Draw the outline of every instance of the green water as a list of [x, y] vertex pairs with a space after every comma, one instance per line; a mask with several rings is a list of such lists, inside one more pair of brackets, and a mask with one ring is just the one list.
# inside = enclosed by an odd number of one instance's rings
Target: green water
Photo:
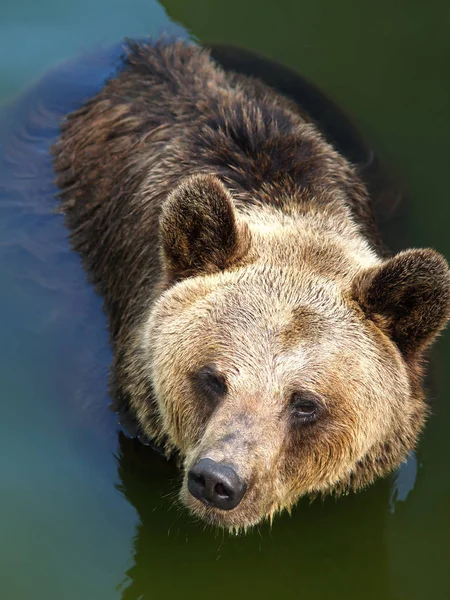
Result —
[[[0, 441], [0, 600], [136, 600], [158, 598], [271, 598], [421, 600], [450, 598], [450, 372], [450, 332], [443, 335], [433, 354], [430, 383], [434, 411], [417, 452], [397, 475], [356, 496], [316, 503], [300, 502], [290, 518], [286, 515], [244, 537], [233, 538], [195, 524], [173, 501], [179, 478], [172, 466], [147, 449], [117, 435], [114, 415], [107, 410], [106, 377], [110, 357], [101, 302], [87, 285], [77, 257], [69, 251], [61, 220], [52, 214], [52, 191], [45, 145], [35, 145], [33, 128], [27, 130], [27, 145], [8, 149], [10, 159], [0, 170], [0, 366], [1, 398]], [[128, 0], [3, 0], [0, 6], [0, 101], [14, 98], [50, 68], [81, 53], [115, 44], [124, 36], [155, 35], [166, 28], [176, 36], [186, 31], [200, 41], [235, 44], [253, 49], [293, 67], [318, 84], [350, 114], [407, 196], [389, 228], [392, 245], [433, 246], [450, 258], [448, 182], [450, 125], [450, 98], [450, 5], [442, 0], [379, 2], [262, 0]], [[0, 119], [0, 130], [21, 129], [22, 110]], [[51, 87], [49, 97], [61, 92]]]

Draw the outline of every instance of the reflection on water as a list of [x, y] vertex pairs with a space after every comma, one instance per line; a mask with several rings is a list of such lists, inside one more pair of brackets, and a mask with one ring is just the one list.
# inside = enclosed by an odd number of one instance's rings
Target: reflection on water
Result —
[[[272, 530], [262, 525], [251, 535], [244, 538], [232, 538], [227, 534], [212, 531], [200, 524], [187, 521], [185, 513], [179, 513], [177, 506], [169, 508], [172, 498], [170, 488], [159, 478], [174, 477], [172, 488], [176, 489], [176, 476], [162, 459], [146, 455], [146, 450], [123, 437], [120, 441], [119, 463], [120, 489], [129, 502], [136, 508], [139, 518], [133, 545], [133, 563], [126, 572], [121, 588], [123, 600], [162, 596], [172, 598], [184, 593], [185, 581], [196, 588], [186, 592], [187, 597], [197, 597], [199, 588], [224, 599], [228, 594], [222, 591], [235, 584], [229, 578], [235, 579], [240, 591], [239, 596], [270, 598], [277, 597], [282, 589], [284, 595], [299, 594], [298, 590], [315, 598], [390, 598], [389, 568], [384, 534], [389, 487], [388, 481], [359, 497], [354, 496], [337, 503], [332, 500], [310, 504], [306, 501], [301, 502], [291, 517], [284, 515], [276, 520]], [[161, 561], [170, 560], [177, 573], [170, 576], [170, 567], [161, 566]], [[361, 596], [361, 590], [365, 589], [368, 580], [371, 588]], [[158, 571], [162, 568], [168, 577], [162, 577]], [[353, 580], [349, 586], [349, 575]]]
[[412, 452], [408, 458], [406, 463], [396, 472], [393, 478], [391, 495], [390, 498], [390, 509], [391, 513], [394, 513], [398, 502], [404, 502], [407, 500], [409, 493], [413, 490], [416, 481], [418, 465], [416, 455]]
[[[23, 600], [33, 597], [60, 600], [85, 598], [134, 600], [157, 597], [244, 596], [267, 598], [292, 595], [324, 599], [421, 599], [427, 597], [429, 581], [433, 580], [434, 598], [450, 598], [447, 539], [450, 535], [450, 478], [447, 467], [449, 418], [438, 401], [420, 449], [395, 476], [356, 496], [313, 502], [301, 501], [291, 516], [279, 516], [272, 529], [263, 524], [247, 537], [234, 538], [194, 522], [176, 502], [180, 476], [172, 464], [135, 440], [117, 434], [116, 416], [108, 411], [107, 372], [111, 358], [101, 301], [85, 281], [78, 257], [70, 251], [61, 217], [52, 213], [56, 205], [48, 149], [57, 132], [58, 119], [96, 91], [117, 65], [119, 47], [63, 64], [0, 113], [0, 256], [2, 335], [0, 370], [2, 392], [0, 505], [2, 509], [0, 557], [1, 598]], [[411, 233], [433, 220], [432, 210], [443, 216], [438, 191], [446, 187], [445, 177], [433, 172], [434, 197], [426, 195], [426, 202], [403, 203], [389, 222], [385, 222], [399, 196], [382, 175], [372, 152], [338, 112], [288, 72], [274, 65], [255, 61], [254, 56], [219, 46], [214, 53], [225, 66], [260, 72], [275, 85], [309, 103], [334, 143], [363, 168], [390, 244], [397, 249], [411, 242]], [[45, 44], [47, 58], [28, 52], [34, 71], [24, 71], [23, 82], [35, 77], [44, 66], [72, 53], [75, 34], [107, 44], [128, 33], [138, 36], [160, 29], [163, 12], [155, 2], [120, 4], [98, 0], [93, 3], [99, 31], [80, 16], [65, 44], [60, 33]], [[230, 33], [212, 18], [208, 22], [209, 39], [232, 41], [266, 50], [256, 37], [263, 24], [244, 30], [241, 20]], [[186, 3], [166, 2], [171, 11], [201, 33], [207, 15], [221, 14], [219, 3], [194, 1], [198, 13], [184, 14]], [[418, 137], [445, 151], [447, 140], [438, 108], [424, 123], [416, 123]], [[445, 367], [449, 345], [446, 337], [433, 364], [433, 376], [443, 396], [450, 384]], [[415, 156], [406, 143], [401, 152], [411, 163], [408, 175], [420, 189], [418, 174], [428, 156]], [[318, 58], [299, 51], [294, 43], [289, 62], [313, 71]], [[413, 242], [434, 245], [450, 256], [450, 244], [437, 232], [434, 237], [415, 237]], [[381, 119], [367, 128], [380, 131], [391, 144], [390, 127]], [[45, 20], [61, 18], [67, 28], [76, 3], [65, 16], [48, 12]], [[29, 2], [30, 16], [42, 25], [43, 16]], [[265, 8], [267, 18], [281, 18], [279, 7]], [[154, 29], [142, 23], [142, 14], [155, 15]], [[5, 74], [13, 71], [8, 57], [0, 65]], [[324, 44], [332, 32], [325, 27], [318, 32]], [[317, 9], [299, 6], [304, 20]], [[450, 101], [450, 85], [442, 83], [440, 91]], [[17, 14], [22, 15], [28, 0], [18, 0]], [[107, 13], [114, 16], [114, 25], [106, 33]], [[285, 30], [277, 35], [280, 48], [285, 48]], [[291, 13], [282, 20], [287, 32], [293, 19]], [[232, 0], [227, 9], [240, 15], [239, 7]], [[267, 36], [267, 52], [272, 48], [274, 33]], [[394, 152], [380, 142], [385, 158]], [[369, 101], [365, 118], [377, 109]], [[430, 187], [431, 175], [421, 175]], [[414, 54], [414, 39], [407, 48]], [[39, 25], [34, 40], [43, 32]], [[20, 86], [11, 84], [8, 93]], [[420, 31], [423, 17], [416, 22]]]

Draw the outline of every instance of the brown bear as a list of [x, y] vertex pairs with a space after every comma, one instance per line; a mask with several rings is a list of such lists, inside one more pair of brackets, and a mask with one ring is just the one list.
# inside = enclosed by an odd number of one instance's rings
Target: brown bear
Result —
[[394, 470], [415, 446], [427, 413], [422, 386], [424, 352], [446, 323], [450, 312], [450, 277], [446, 260], [432, 249], [408, 250], [389, 258], [383, 253], [366, 188], [352, 165], [328, 143], [308, 115], [290, 100], [256, 79], [224, 71], [205, 49], [186, 43], [127, 43], [123, 69], [107, 82], [102, 91], [63, 121], [61, 136], [52, 150], [62, 206], [73, 244], [104, 301], [114, 350], [110, 389], [119, 406], [129, 406], [143, 433], [179, 457], [183, 470], [181, 501], [196, 515], [210, 523], [234, 529], [245, 528], [288, 508], [301, 496], [345, 492], [361, 488]]

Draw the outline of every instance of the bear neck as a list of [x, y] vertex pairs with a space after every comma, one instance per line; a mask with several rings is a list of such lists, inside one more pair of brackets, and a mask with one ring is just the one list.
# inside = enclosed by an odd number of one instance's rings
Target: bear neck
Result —
[[307, 268], [328, 278], [345, 282], [349, 285], [360, 270], [376, 265], [380, 262], [380, 254], [377, 248], [365, 235], [360, 223], [356, 223], [349, 207], [342, 203], [322, 205], [301, 203], [291, 197], [278, 205], [237, 206], [239, 217], [245, 222], [251, 233], [252, 247], [249, 261], [299, 269]]

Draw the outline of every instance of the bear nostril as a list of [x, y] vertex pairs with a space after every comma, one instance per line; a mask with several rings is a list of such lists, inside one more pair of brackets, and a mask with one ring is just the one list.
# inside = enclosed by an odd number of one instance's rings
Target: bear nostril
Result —
[[225, 510], [230, 510], [236, 507], [241, 501], [245, 493], [246, 488], [245, 484], [241, 481], [233, 467], [216, 462], [210, 459], [202, 459], [188, 472], [188, 489], [191, 494], [206, 505]]
[[204, 476], [193, 473], [191, 476], [192, 480], [195, 481], [196, 484], [202, 487], [205, 487], [205, 481]]
[[219, 496], [224, 497], [228, 497], [231, 495], [227, 493], [226, 489], [222, 483], [217, 483], [214, 489], [216, 494]]

